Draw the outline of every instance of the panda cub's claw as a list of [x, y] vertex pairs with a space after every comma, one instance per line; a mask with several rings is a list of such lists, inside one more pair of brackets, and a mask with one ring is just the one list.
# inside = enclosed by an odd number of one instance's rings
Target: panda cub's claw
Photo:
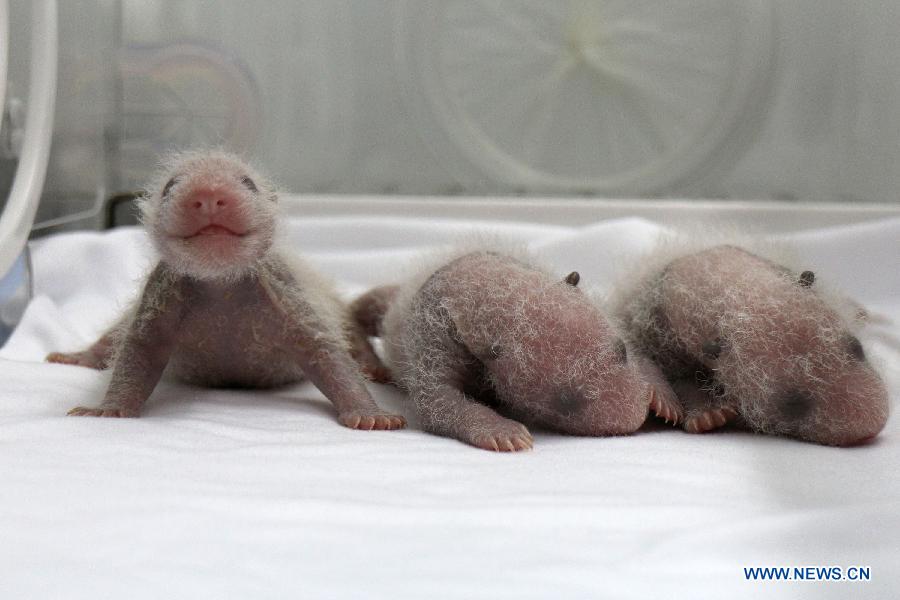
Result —
[[733, 409], [729, 407], [722, 407], [718, 408], [712, 408], [697, 414], [692, 415], [684, 421], [684, 429], [690, 433], [704, 433], [721, 427], [733, 420], [737, 416], [737, 412]]
[[676, 426], [683, 418], [681, 407], [677, 400], [672, 395], [659, 393], [655, 388], [651, 387], [649, 409], [653, 412], [656, 417], [663, 419], [666, 423], [670, 423]]

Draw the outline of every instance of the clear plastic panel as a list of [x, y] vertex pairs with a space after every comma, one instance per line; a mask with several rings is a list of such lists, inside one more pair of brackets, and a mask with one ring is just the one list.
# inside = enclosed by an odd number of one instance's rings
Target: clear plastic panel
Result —
[[[377, 2], [358, 0], [83, 0], [61, 3], [60, 93], [51, 163], [38, 221], [82, 217], [75, 227], [100, 227], [102, 200], [143, 186], [160, 153], [174, 146], [221, 144], [245, 151], [287, 190], [301, 192], [452, 194], [552, 194], [769, 198], [787, 200], [896, 201], [900, 180], [900, 48], [895, 31], [900, 4], [876, 0], [726, 0], [470, 0], [420, 0]], [[11, 97], [26, 105], [27, 60], [10, 55]], [[26, 44], [28, 0], [11, 0], [13, 48]], [[0, 142], [0, 190], [9, 180]]]
[[[39, 225], [66, 221], [74, 215], [82, 217], [81, 226], [101, 227], [100, 206], [107, 195], [108, 165], [105, 159], [107, 134], [115, 128], [111, 119], [113, 102], [116, 44], [114, 3], [104, 0], [81, 0], [77, 2], [58, 2], [60, 43], [54, 132], [44, 190], [35, 221]], [[21, 6], [31, 0], [13, 0], [13, 4]], [[25, 98], [26, 110], [30, 100]]]
[[448, 138], [470, 164], [495, 182], [548, 191], [651, 192], [667, 188], [707, 167], [727, 142], [747, 145], [737, 128], [744, 117], [767, 98], [775, 46], [774, 13], [768, 0], [740, 1], [704, 0], [670, 3], [647, 0], [544, 2], [540, 0], [467, 1], [405, 1], [400, 16], [398, 43], [400, 62], [405, 67], [410, 101], [424, 103], [422, 128], [437, 136]]
[[123, 1], [122, 119], [124, 124], [120, 146], [123, 183], [133, 186], [144, 183], [155, 156], [172, 146], [221, 145], [252, 155], [273, 174], [289, 174], [289, 183], [301, 182], [308, 188], [329, 189], [346, 170], [351, 144], [354, 66], [346, 47], [352, 37], [348, 6], [344, 0], [273, 0], [261, 3], [232, 0], [174, 0], [169, 2]]
[[237, 0], [120, 0], [88, 0], [79, 3], [61, 2], [60, 98], [48, 182], [37, 218], [38, 228], [99, 228], [105, 224], [105, 202], [114, 195], [140, 192], [165, 152], [174, 148], [221, 146], [248, 154], [285, 186], [331, 190], [349, 169], [354, 104], [352, 54], [348, 49], [353, 33], [346, 0], [274, 0], [260, 3]]

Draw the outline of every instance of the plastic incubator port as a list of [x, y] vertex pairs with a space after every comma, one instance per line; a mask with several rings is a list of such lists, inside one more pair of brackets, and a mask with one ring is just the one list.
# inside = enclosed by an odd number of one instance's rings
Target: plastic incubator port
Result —
[[31, 282], [31, 267], [29, 251], [27, 247], [18, 257], [9, 271], [0, 278], [0, 346], [4, 345], [11, 335], [13, 330], [20, 320], [32, 295]]

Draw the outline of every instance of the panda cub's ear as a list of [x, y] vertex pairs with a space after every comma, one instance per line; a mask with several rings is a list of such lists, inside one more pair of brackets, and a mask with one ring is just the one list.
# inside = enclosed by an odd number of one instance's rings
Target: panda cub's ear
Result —
[[565, 283], [573, 287], [577, 287], [580, 280], [580, 275], [577, 271], [573, 271], [567, 275], [564, 279], [564, 283]]

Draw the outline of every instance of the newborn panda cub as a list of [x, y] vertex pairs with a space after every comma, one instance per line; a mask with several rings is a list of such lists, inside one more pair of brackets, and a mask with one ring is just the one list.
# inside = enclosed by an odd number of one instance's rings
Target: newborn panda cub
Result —
[[652, 272], [618, 299], [618, 311], [637, 349], [657, 362], [679, 396], [676, 404], [665, 407], [666, 416], [674, 415], [689, 432], [707, 432], [733, 420], [760, 432], [790, 436], [827, 445], [852, 445], [876, 436], [888, 418], [888, 394], [885, 385], [869, 362], [849, 320], [841, 317], [817, 291], [813, 271], [796, 273], [735, 246], [718, 246], [679, 258]]
[[559, 280], [521, 258], [480, 250], [455, 255], [436, 269], [428, 268], [402, 286], [378, 287], [356, 300], [350, 307], [360, 325], [371, 335], [382, 335], [387, 361], [398, 384], [409, 391], [425, 430], [492, 451], [514, 451], [532, 448], [532, 435], [521, 421], [576, 435], [612, 435], [633, 433], [646, 419], [649, 405], [658, 393], [667, 395], [667, 405], [675, 400], [660, 374], [652, 365], [632, 359], [623, 342], [597, 307], [577, 287], [578, 273]]
[[87, 351], [69, 354], [52, 353], [47, 360], [99, 368], [112, 367], [112, 380], [100, 406], [72, 408], [70, 416], [136, 417], [167, 367], [173, 376], [194, 384], [218, 387], [270, 388], [308, 379], [335, 405], [340, 423], [354, 429], [395, 429], [405, 426], [403, 417], [384, 412], [374, 403], [350, 354], [351, 344], [366, 365], [377, 369], [378, 361], [365, 339], [347, 340], [356, 330], [347, 326], [348, 313], [329, 283], [296, 258], [274, 248], [277, 194], [258, 174], [234, 156], [218, 152], [176, 155], [165, 175], [141, 201], [142, 221], [161, 258], [149, 275], [136, 306]]

